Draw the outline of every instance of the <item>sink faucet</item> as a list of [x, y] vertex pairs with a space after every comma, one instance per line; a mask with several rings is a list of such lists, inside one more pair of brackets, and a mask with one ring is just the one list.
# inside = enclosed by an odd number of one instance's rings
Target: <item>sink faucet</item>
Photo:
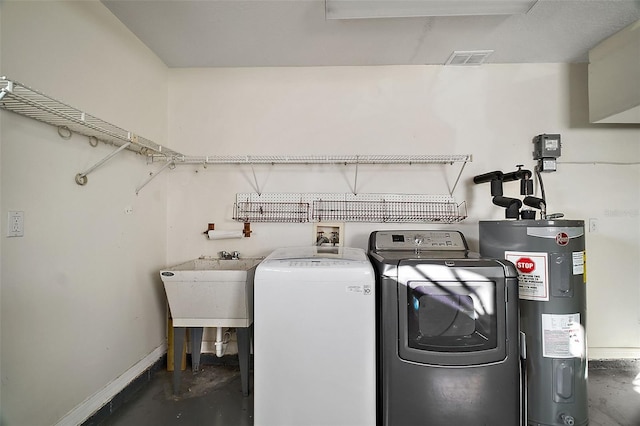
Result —
[[219, 254], [220, 259], [229, 260], [239, 260], [240, 256], [240, 254], [238, 251], [234, 251], [230, 253], [226, 251], [220, 251]]

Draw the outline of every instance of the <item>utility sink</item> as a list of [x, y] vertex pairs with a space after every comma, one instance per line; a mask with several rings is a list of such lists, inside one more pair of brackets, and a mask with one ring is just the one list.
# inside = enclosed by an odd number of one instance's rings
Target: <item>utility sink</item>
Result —
[[170, 309], [174, 327], [249, 327], [253, 321], [253, 292], [254, 278], [256, 267], [264, 258], [223, 259], [202, 257], [159, 271], [164, 285]]

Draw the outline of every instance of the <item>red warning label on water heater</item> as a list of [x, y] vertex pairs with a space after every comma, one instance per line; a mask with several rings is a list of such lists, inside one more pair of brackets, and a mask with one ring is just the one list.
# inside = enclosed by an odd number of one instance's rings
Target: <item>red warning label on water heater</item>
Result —
[[518, 272], [519, 292], [519, 298], [528, 300], [549, 301], [548, 262], [548, 253], [532, 252], [525, 252], [505, 251], [505, 258], [514, 264]]
[[518, 270], [522, 273], [531, 273], [535, 268], [535, 264], [531, 258], [527, 257], [521, 257], [516, 261], [515, 265]]

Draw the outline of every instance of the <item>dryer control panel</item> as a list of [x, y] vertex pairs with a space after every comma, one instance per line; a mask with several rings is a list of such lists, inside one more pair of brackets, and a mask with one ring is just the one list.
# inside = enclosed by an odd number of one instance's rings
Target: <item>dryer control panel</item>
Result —
[[392, 250], [405, 251], [414, 250], [427, 251], [431, 250], [444, 251], [464, 251], [468, 250], [468, 246], [462, 233], [458, 231], [442, 230], [409, 230], [401, 231], [377, 231], [372, 234], [372, 245], [371, 249], [378, 251], [385, 250]]

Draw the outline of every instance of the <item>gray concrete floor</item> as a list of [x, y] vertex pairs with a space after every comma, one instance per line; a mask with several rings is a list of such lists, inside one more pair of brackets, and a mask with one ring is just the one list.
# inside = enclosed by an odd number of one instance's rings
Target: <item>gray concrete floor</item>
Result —
[[623, 361], [590, 361], [589, 366], [588, 389], [589, 405], [589, 414], [590, 426], [640, 426], [640, 360], [625, 360]]
[[246, 398], [242, 394], [239, 366], [218, 366], [201, 364], [199, 373], [193, 374], [189, 368], [181, 373], [181, 388], [177, 395], [173, 395], [173, 373], [163, 370], [156, 372], [149, 384], [135, 394], [122, 406], [103, 422], [99, 426], [163, 426], [167, 425], [253, 426], [253, 393]]
[[[132, 426], [197, 425], [224, 426], [253, 426], [253, 395], [243, 398], [238, 366], [224, 366], [201, 365], [201, 371], [194, 375], [189, 371], [183, 372], [180, 392], [179, 396], [174, 396], [172, 390], [172, 374], [163, 370], [155, 373], [152, 379], [144, 388], [137, 392], [120, 408], [99, 425], [104, 426]], [[589, 397], [589, 426], [640, 426], [640, 360], [625, 360], [623, 361], [591, 361], [589, 365], [588, 393]]]

